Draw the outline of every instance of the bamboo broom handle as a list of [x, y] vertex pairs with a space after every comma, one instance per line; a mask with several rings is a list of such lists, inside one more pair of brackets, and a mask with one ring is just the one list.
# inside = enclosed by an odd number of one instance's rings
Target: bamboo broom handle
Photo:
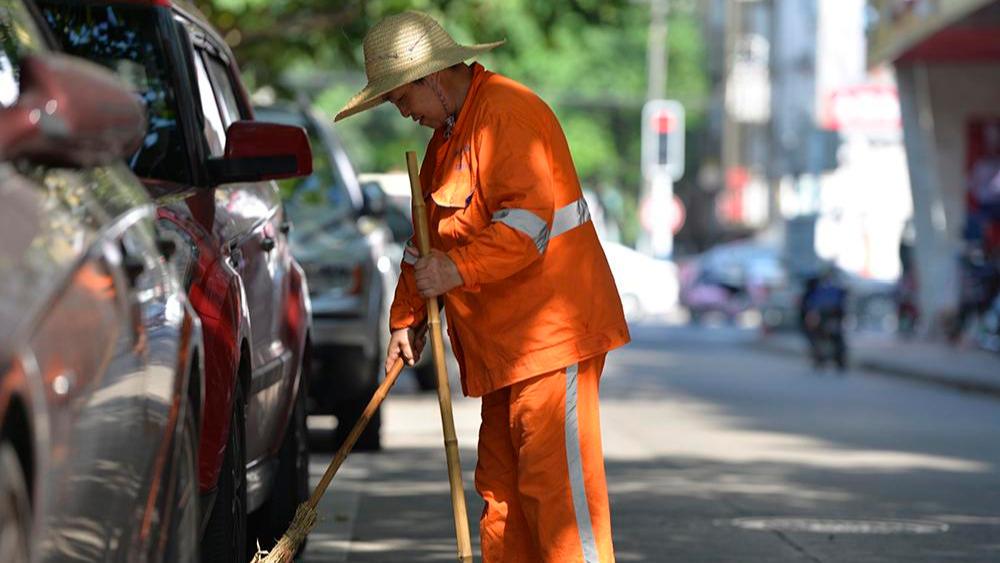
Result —
[[[350, 452], [360, 435], [368, 424], [375, 411], [384, 400], [405, 365], [402, 358], [398, 358], [374, 393], [367, 406], [342, 444], [331, 461], [308, 501], [310, 508], [315, 509], [331, 481]], [[426, 329], [422, 326], [418, 333]]]
[[[453, 415], [449, 383], [445, 361], [443, 338], [440, 323], [440, 314], [436, 297], [427, 300], [427, 328], [430, 333], [438, 384], [438, 396], [441, 415], [456, 533], [458, 552], [458, 559], [464, 563], [472, 563], [472, 552], [469, 526], [464, 494], [459, 454]], [[415, 152], [407, 150], [406, 157], [411, 186], [412, 200], [412, 213], [416, 226], [417, 245], [421, 256], [427, 256], [431, 250], [428, 225]]]

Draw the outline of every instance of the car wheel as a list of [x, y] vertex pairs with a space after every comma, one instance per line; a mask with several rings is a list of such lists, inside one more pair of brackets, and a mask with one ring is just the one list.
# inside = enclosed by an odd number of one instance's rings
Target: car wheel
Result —
[[14, 448], [6, 439], [0, 442], [0, 561], [29, 561], [29, 543], [31, 520], [32, 520], [30, 498], [26, 477], [20, 461]]
[[174, 493], [172, 510], [176, 511], [173, 536], [168, 543], [165, 560], [170, 561], [197, 561], [198, 545], [199, 500], [198, 485], [198, 471], [197, 456], [199, 435], [194, 414], [190, 404], [185, 409], [185, 418], [181, 433], [177, 438], [178, 444], [176, 451], [177, 458], [174, 483], [172, 484]]
[[[348, 362], [349, 366], [358, 366], [351, 374], [351, 380], [355, 382], [340, 400], [335, 403], [333, 411], [338, 423], [334, 435], [333, 450], [339, 449], [363, 413], [378, 386], [379, 380], [378, 374], [383, 368], [378, 354], [373, 358], [365, 358], [362, 350], [351, 351], [356, 362]], [[381, 406], [374, 413], [354, 446], [354, 451], [377, 451], [381, 449], [380, 434], [380, 420]]]
[[423, 391], [435, 391], [438, 387], [438, 382], [436, 368], [432, 359], [417, 364], [413, 369], [419, 389]]
[[621, 299], [625, 318], [629, 322], [637, 322], [643, 319], [645, 313], [639, 298], [633, 294], [625, 294]]
[[701, 310], [695, 309], [689, 309], [689, 320], [690, 324], [697, 325], [702, 325], [704, 318], [704, 314]]
[[[334, 414], [337, 419], [337, 425], [334, 435], [334, 450], [339, 449], [363, 413], [375, 390], [374, 386], [365, 394], [355, 400], [339, 402], [335, 407]], [[381, 449], [380, 432], [381, 420], [380, 422], [381, 405], [373, 414], [367, 425], [360, 435], [354, 446], [353, 451], [377, 451]]]
[[247, 537], [247, 500], [245, 446], [245, 409], [242, 386], [238, 381], [234, 393], [229, 435], [218, 482], [215, 501], [202, 542], [202, 561], [206, 563], [244, 563], [250, 559]]
[[[288, 528], [292, 521], [299, 505], [309, 497], [309, 453], [306, 408], [307, 391], [304, 378], [294, 404], [294, 409], [279, 451], [279, 466], [269, 498], [251, 518], [251, 542], [258, 541], [261, 550], [271, 550]], [[299, 546], [297, 554], [305, 549], [306, 539]]]

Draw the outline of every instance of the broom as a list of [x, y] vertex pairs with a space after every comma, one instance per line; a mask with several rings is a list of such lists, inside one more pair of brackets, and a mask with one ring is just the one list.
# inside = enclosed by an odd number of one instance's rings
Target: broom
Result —
[[[430, 298], [427, 302], [428, 321], [417, 330], [417, 340], [422, 339], [426, 331], [430, 328], [433, 354], [438, 379], [438, 395], [442, 421], [458, 550], [458, 559], [464, 563], [472, 563], [471, 542], [450, 393], [437, 298]], [[309, 499], [298, 507], [289, 528], [270, 552], [257, 551], [251, 563], [287, 563], [291, 561], [302, 542], [315, 525], [317, 517], [316, 508], [320, 499], [326, 491], [330, 482], [353, 447], [358, 438], [398, 377], [404, 366], [403, 360], [399, 357], [388, 372], [360, 417], [330, 463]], [[416, 160], [416, 153], [407, 150], [406, 156], [411, 185], [413, 213], [416, 225], [418, 248], [422, 257], [430, 253], [429, 232]]]
[[[315, 525], [317, 517], [316, 507], [328, 487], [330, 482], [344, 461], [376, 410], [383, 401], [404, 367], [403, 358], [398, 358], [381, 383], [349, 434], [334, 456], [309, 499], [299, 505], [289, 528], [271, 551], [257, 551], [251, 563], [287, 563], [291, 561], [305, 538]], [[418, 329], [418, 340], [423, 337], [423, 332], [427, 329], [425, 325]]]

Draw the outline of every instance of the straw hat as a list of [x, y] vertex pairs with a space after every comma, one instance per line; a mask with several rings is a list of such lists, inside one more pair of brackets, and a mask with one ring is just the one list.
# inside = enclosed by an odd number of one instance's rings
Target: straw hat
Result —
[[400, 86], [419, 79], [488, 51], [504, 43], [504, 41], [466, 46], [458, 44], [434, 19], [423, 13], [415, 11], [408, 11], [386, 17], [371, 28], [365, 37], [363, 45], [367, 85], [348, 102], [335, 117], [336, 121], [378, 105], [385, 101], [384, 95]]

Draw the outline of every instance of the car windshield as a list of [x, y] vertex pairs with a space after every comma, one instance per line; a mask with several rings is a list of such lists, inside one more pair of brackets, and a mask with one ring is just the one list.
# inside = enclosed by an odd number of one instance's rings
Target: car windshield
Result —
[[145, 101], [148, 120], [147, 132], [141, 147], [127, 161], [137, 176], [186, 184], [190, 183], [189, 169], [187, 165], [174, 87], [170, 80], [168, 58], [166, 54], [167, 38], [162, 37], [157, 25], [157, 13], [153, 8], [141, 6], [84, 4], [80, 3], [39, 2], [44, 18], [67, 53], [85, 58], [111, 69]]
[[257, 120], [305, 127], [308, 134], [313, 156], [313, 172], [309, 176], [278, 181], [282, 199], [291, 218], [299, 231], [304, 232], [315, 229], [320, 229], [347, 213], [354, 213], [353, 205], [345, 182], [338, 169], [331, 160], [325, 139], [298, 113], [264, 108], [258, 108], [255, 112]]

